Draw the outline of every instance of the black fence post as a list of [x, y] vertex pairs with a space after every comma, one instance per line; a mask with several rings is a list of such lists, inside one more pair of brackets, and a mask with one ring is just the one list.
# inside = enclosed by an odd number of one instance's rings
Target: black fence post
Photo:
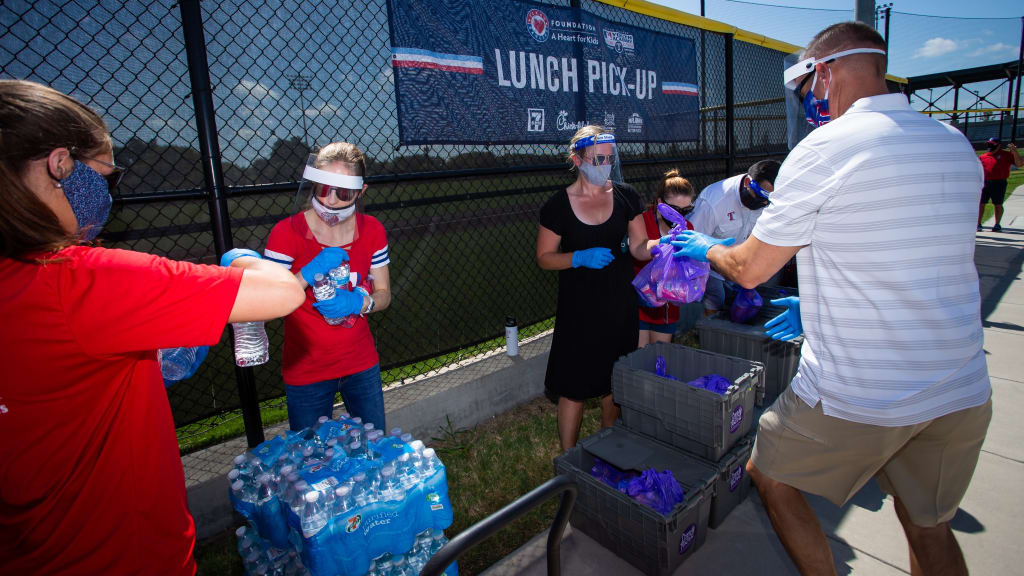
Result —
[[730, 177], [734, 174], [736, 150], [735, 142], [734, 83], [734, 68], [733, 64], [734, 52], [734, 34], [725, 34], [725, 96], [727, 163], [727, 173]]
[[[179, 4], [194, 107], [211, 225], [218, 258], [233, 247], [226, 199], [224, 192], [223, 170], [221, 160], [203, 26], [200, 0], [180, 0]], [[264, 437], [252, 367], [244, 368], [236, 366], [235, 370], [247, 439], [250, 448], [264, 441]]]

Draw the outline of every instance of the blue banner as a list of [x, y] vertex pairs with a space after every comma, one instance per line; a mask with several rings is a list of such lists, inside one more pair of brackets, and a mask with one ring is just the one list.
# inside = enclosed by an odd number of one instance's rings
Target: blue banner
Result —
[[676, 142], [697, 140], [699, 127], [699, 102], [694, 41], [608, 21], [580, 10], [514, 0], [388, 0], [393, 65], [399, 121], [399, 139], [402, 144], [458, 143], [566, 143], [580, 126], [597, 123], [613, 129], [619, 142]]

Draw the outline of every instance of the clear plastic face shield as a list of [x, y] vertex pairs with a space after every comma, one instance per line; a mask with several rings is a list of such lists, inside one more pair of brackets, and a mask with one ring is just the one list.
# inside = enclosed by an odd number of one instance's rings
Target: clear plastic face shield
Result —
[[[840, 58], [851, 55], [876, 53], [885, 56], [886, 51], [875, 48], [855, 48], [838, 52], [819, 58], [802, 58], [803, 53], [791, 54], [785, 58], [784, 83], [787, 93], [785, 100], [787, 121], [787, 135], [788, 145], [790, 150], [813, 129], [826, 123], [831, 120], [828, 104], [828, 93], [832, 79], [827, 77], [825, 97], [819, 100], [813, 93], [814, 88], [822, 79], [818, 77], [816, 65], [820, 63], [828, 63]], [[801, 95], [806, 87], [806, 94]]]
[[317, 154], [309, 154], [295, 199], [294, 208], [296, 212], [312, 209], [318, 219], [331, 228], [353, 217], [356, 209], [356, 202], [363, 194], [365, 187], [363, 177], [358, 174], [358, 165], [335, 161], [317, 168]]
[[582, 177], [590, 184], [596, 186], [605, 186], [609, 181], [622, 182], [619, 157], [614, 134], [606, 133], [582, 138], [573, 145], [573, 155], [580, 160], [577, 167]]

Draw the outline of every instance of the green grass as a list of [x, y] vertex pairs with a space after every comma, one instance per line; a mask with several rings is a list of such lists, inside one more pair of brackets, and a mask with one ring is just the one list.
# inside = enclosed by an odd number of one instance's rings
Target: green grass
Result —
[[[448, 430], [428, 444], [436, 449], [447, 469], [450, 496], [454, 513], [454, 524], [445, 532], [452, 537], [553, 477], [553, 458], [559, 454], [555, 405], [543, 397], [520, 406], [470, 430], [460, 431]], [[459, 559], [460, 575], [476, 575], [498, 560], [509, 554], [549, 526], [557, 509], [557, 499], [553, 499], [523, 516], [492, 537], [485, 543], [470, 550]], [[195, 553], [200, 574], [240, 575], [244, 573], [236, 551], [233, 528], [197, 544]], [[596, 400], [587, 402], [582, 424], [581, 438], [594, 433], [600, 428], [600, 406]]]

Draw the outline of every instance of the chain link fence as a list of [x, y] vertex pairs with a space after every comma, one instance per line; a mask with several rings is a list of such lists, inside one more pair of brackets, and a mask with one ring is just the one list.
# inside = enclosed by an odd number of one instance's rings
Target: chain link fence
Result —
[[[357, 144], [367, 156], [369, 189], [360, 208], [383, 222], [390, 246], [393, 301], [389, 310], [369, 317], [387, 384], [410, 379], [498, 345], [506, 315], [516, 317], [521, 327], [549, 328], [555, 307], [557, 275], [537, 268], [534, 259], [537, 212], [545, 199], [571, 181], [562, 148], [548, 145], [465, 145], [399, 146], [386, 1], [313, 3], [288, 0], [227, 0], [200, 4], [233, 245], [262, 251], [273, 224], [297, 211], [297, 182], [309, 151], [340, 139]], [[115, 160], [129, 168], [101, 239], [104, 246], [131, 249], [202, 263], [217, 263], [215, 208], [204, 168], [179, 4], [170, 0], [38, 2], [7, 0], [0, 7], [0, 76], [45, 82], [94, 108], [106, 119], [115, 143]], [[660, 174], [677, 167], [700, 188], [764, 158], [786, 154], [786, 126], [781, 81], [783, 53], [714, 33], [586, 0], [580, 7], [612, 21], [693, 39], [697, 49], [702, 113], [701, 138], [695, 142], [621, 145], [623, 176], [651, 201]], [[198, 433], [237, 415], [240, 400], [227, 330], [195, 377], [167, 390], [180, 436]], [[267, 322], [272, 361], [254, 370], [258, 398], [265, 401], [284, 396], [280, 362], [282, 321]]]

